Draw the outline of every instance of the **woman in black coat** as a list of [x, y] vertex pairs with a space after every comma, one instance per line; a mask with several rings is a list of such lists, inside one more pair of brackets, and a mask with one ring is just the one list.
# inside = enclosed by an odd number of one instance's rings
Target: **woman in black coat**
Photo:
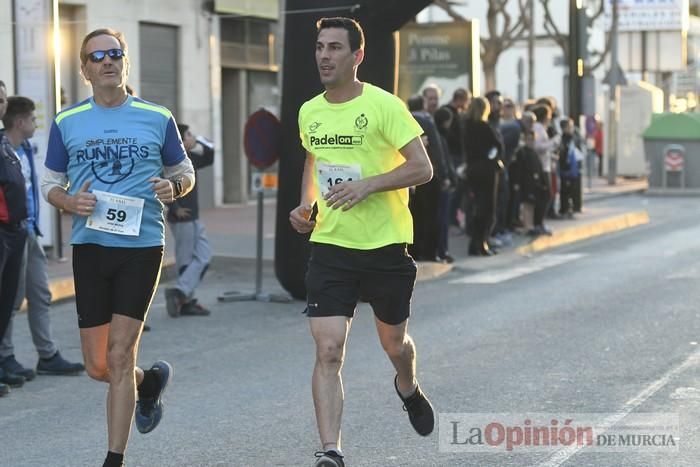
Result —
[[470, 194], [473, 198], [474, 211], [472, 221], [473, 225], [468, 254], [476, 256], [489, 256], [495, 254], [489, 247], [487, 242], [495, 221], [495, 212], [497, 192], [497, 175], [503, 166], [501, 159], [503, 152], [502, 143], [496, 131], [486, 121], [491, 110], [488, 101], [478, 96], [472, 100], [465, 113], [464, 119], [464, 144], [467, 166], [467, 183]]

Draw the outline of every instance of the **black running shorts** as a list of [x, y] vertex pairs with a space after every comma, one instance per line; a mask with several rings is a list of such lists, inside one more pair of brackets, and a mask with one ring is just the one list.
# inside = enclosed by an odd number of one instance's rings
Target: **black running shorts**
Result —
[[371, 250], [362, 250], [346, 248], [328, 244], [313, 243], [306, 277], [307, 303], [306, 314], [311, 317], [346, 316], [352, 318], [358, 301], [368, 302], [379, 320], [392, 326], [403, 322], [410, 316], [410, 304], [416, 277], [416, 265], [412, 257], [407, 253], [406, 244], [394, 244]]
[[93, 244], [73, 244], [73, 267], [79, 328], [88, 328], [110, 323], [113, 313], [144, 321], [159, 281], [163, 252], [163, 246], [135, 248], [109, 247]]

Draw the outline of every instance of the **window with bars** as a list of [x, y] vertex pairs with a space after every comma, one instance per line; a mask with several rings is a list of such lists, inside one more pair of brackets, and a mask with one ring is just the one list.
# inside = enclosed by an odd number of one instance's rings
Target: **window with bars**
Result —
[[228, 67], [261, 69], [271, 69], [276, 66], [274, 52], [274, 31], [276, 23], [255, 18], [233, 17], [222, 17], [221, 22], [221, 42], [222, 65]]

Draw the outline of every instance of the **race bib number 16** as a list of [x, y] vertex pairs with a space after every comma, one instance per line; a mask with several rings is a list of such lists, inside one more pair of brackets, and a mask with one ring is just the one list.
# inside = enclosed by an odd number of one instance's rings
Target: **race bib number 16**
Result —
[[346, 165], [334, 164], [328, 164], [316, 163], [318, 181], [320, 190], [322, 196], [325, 196], [332, 187], [337, 184], [350, 181], [361, 180], [361, 169], [359, 164]]
[[97, 190], [91, 191], [97, 197], [97, 202], [92, 215], [87, 218], [86, 227], [91, 229], [120, 235], [135, 236], [139, 235], [141, 222], [143, 211], [144, 199], [114, 194]]

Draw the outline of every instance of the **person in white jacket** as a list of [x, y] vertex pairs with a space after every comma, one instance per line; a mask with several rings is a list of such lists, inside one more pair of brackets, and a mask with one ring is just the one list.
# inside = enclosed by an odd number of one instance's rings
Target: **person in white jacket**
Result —
[[552, 187], [552, 166], [556, 157], [555, 150], [559, 144], [559, 135], [550, 138], [547, 132], [547, 128], [550, 123], [552, 114], [550, 108], [544, 105], [537, 105], [531, 109], [537, 119], [533, 126], [533, 130], [535, 134], [535, 150], [540, 158], [545, 176], [548, 189], [549, 198], [544, 205], [542, 212], [538, 209], [535, 213], [534, 219], [535, 227], [539, 229], [544, 233], [550, 232], [545, 227], [543, 221], [545, 215], [554, 201], [554, 195]]

